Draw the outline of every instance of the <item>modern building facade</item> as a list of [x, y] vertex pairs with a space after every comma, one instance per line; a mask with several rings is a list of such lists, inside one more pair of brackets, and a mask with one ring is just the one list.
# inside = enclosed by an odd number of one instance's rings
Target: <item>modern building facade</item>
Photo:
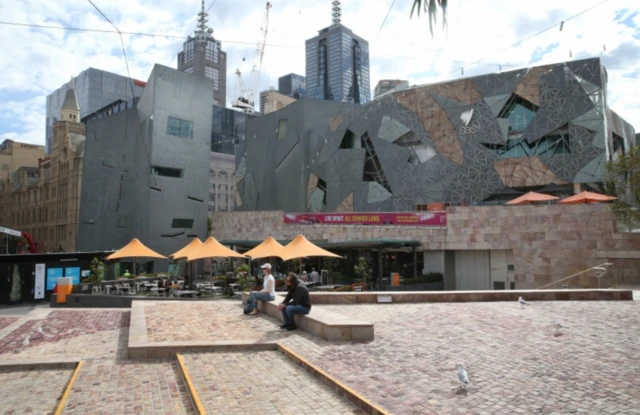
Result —
[[210, 216], [215, 212], [225, 212], [232, 211], [234, 207], [234, 184], [235, 156], [228, 154], [216, 153], [212, 152], [210, 160], [209, 183], [209, 188], [208, 211]]
[[376, 86], [374, 90], [374, 99], [380, 98], [382, 96], [389, 93], [404, 90], [409, 88], [409, 82], [405, 80], [380, 80]]
[[239, 143], [245, 140], [246, 136], [246, 132], [247, 120], [256, 116], [231, 109], [215, 105], [213, 107], [211, 145], [211, 152], [235, 155], [234, 148], [235, 144]]
[[370, 91], [369, 49], [368, 42], [355, 34], [351, 30], [339, 23], [334, 23], [333, 25], [321, 30], [318, 35], [306, 41], [306, 97], [318, 99], [365, 104], [371, 100]]
[[207, 78], [213, 81], [213, 101], [215, 105], [226, 106], [226, 82], [227, 60], [226, 52], [222, 51], [221, 42], [213, 37], [213, 29], [207, 26], [208, 19], [208, 15], [205, 11], [203, 2], [201, 11], [198, 15], [198, 25], [193, 37], [189, 36], [183, 45], [183, 51], [178, 53], [177, 62], [178, 70], [184, 72]]
[[[0, 222], [4, 226], [29, 233], [36, 243], [39, 250], [43, 252], [75, 252], [77, 233], [86, 131], [85, 125], [80, 122], [80, 110], [74, 89], [70, 88], [66, 92], [61, 111], [53, 128], [52, 148], [48, 158], [39, 158], [37, 167], [23, 166], [12, 172], [9, 180], [5, 180], [0, 187]], [[11, 143], [14, 147], [20, 143]]]
[[140, 97], [144, 89], [145, 83], [141, 81], [94, 68], [88, 68], [52, 93], [47, 96], [46, 109], [46, 136], [45, 149], [47, 153], [51, 152], [53, 144], [53, 126], [58, 119], [68, 89], [74, 88], [81, 114], [85, 116], [93, 113], [118, 100], [131, 101], [136, 97]]
[[551, 185], [569, 188], [592, 187], [597, 189], [602, 185], [604, 164], [635, 144], [635, 129], [607, 106], [607, 72], [597, 58], [516, 70], [412, 88], [392, 94], [367, 105], [348, 106], [335, 102], [303, 99], [278, 111], [249, 121], [246, 141], [236, 147], [236, 210], [281, 210], [285, 212], [411, 211], [424, 210], [431, 203], [467, 205], [483, 204], [508, 191], [522, 192], [542, 189]]
[[304, 76], [293, 73], [283, 76], [278, 79], [278, 92], [283, 95], [291, 97], [296, 99], [300, 99], [304, 97], [306, 92], [306, 81]]
[[[160, 65], [155, 65], [137, 107], [90, 121], [87, 125], [87, 134], [94, 138], [87, 141], [82, 187], [78, 244], [84, 250], [95, 250], [119, 248], [135, 237], [157, 252], [169, 254], [183, 247], [193, 237], [206, 238], [209, 189], [209, 176], [212, 121], [212, 80], [195, 76]], [[164, 270], [168, 265], [160, 261], [155, 269]]]

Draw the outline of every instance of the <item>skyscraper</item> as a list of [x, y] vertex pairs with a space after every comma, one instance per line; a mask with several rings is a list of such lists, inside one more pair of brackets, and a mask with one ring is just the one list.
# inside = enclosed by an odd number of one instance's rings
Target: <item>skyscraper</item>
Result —
[[367, 41], [356, 35], [348, 28], [340, 24], [340, 12], [339, 1], [334, 0], [332, 25], [319, 31], [319, 35], [306, 41], [306, 96], [312, 98], [356, 103], [363, 104], [370, 101], [369, 48]]
[[183, 45], [183, 51], [178, 54], [178, 70], [184, 72], [206, 77], [214, 82], [213, 100], [215, 105], [226, 106], [226, 73], [227, 59], [226, 52], [221, 50], [221, 42], [213, 37], [213, 28], [207, 27], [208, 15], [205, 11], [204, 0], [202, 2], [202, 9], [199, 14], [198, 25], [193, 38], [190, 35]]
[[278, 83], [278, 93], [297, 99], [301, 99], [305, 96], [306, 86], [305, 77], [294, 73], [290, 73], [292, 74], [285, 75], [279, 78]]
[[[127, 101], [130, 105], [134, 105], [134, 98], [141, 96], [146, 83], [142, 81], [133, 79], [113, 73], [93, 68], [88, 68], [76, 76], [73, 81], [78, 104], [83, 117], [93, 113], [119, 100]], [[53, 146], [53, 126], [58, 120], [67, 92], [71, 87], [71, 82], [65, 84], [47, 96], [46, 105], [46, 136], [45, 149], [46, 153], [51, 153]]]

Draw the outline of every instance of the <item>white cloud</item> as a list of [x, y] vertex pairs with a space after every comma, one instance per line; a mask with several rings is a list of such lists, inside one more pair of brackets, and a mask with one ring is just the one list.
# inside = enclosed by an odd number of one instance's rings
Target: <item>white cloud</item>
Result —
[[[597, 0], [542, 0], [532, 3], [509, 0], [495, 0], [491, 2], [463, 1], [450, 2], [448, 31], [437, 28], [434, 39], [430, 36], [427, 17], [409, 19], [411, 1], [397, 2], [379, 35], [380, 26], [392, 1], [351, 0], [343, 3], [342, 23], [370, 42], [371, 64], [371, 89], [382, 78], [407, 79], [413, 84], [450, 80], [462, 77], [460, 68], [464, 66], [464, 76], [486, 73], [529, 64], [535, 56], [537, 65], [599, 55], [609, 67], [609, 104], [623, 117], [640, 128], [639, 80], [640, 46], [640, 14], [631, 12], [637, 10], [637, 0], [618, 0], [605, 3], [565, 23], [561, 33], [557, 27], [512, 47], [507, 47], [595, 4]], [[0, 38], [11, 40], [3, 43], [3, 53], [0, 57], [0, 111], [0, 137], [17, 138], [40, 143], [44, 142], [45, 96], [89, 66], [127, 75], [118, 35], [111, 33], [74, 32], [0, 25]], [[304, 74], [305, 62], [304, 41], [331, 23], [331, 5], [329, 0], [278, 0], [270, 10], [269, 31], [263, 66], [260, 89], [276, 86], [278, 77], [291, 72]], [[217, 0], [210, 11], [209, 22], [228, 54], [227, 93], [229, 102], [235, 98], [235, 69], [239, 66], [248, 75], [260, 32], [266, 1], [246, 0]], [[193, 31], [200, 6], [199, 0], [168, 1], [133, 0], [109, 2], [96, 0], [97, 4], [121, 30], [186, 36]], [[1, 10], [4, 21], [109, 30], [113, 29], [86, 0], [69, 0], [62, 2], [47, 2], [43, 0], [27, 0], [3, 5]], [[175, 67], [182, 40], [124, 35], [131, 76], [146, 81], [154, 63]], [[18, 124], [11, 118], [21, 116]]]

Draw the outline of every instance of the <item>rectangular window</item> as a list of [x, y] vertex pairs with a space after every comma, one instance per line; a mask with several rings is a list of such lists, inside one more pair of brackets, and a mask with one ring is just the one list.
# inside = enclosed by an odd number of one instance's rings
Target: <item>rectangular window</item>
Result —
[[277, 136], [279, 141], [284, 139], [286, 137], [287, 123], [287, 119], [280, 119], [278, 125], [278, 129]]
[[167, 134], [170, 135], [186, 138], [192, 138], [193, 122], [184, 120], [178, 118], [168, 117], [167, 130]]
[[151, 171], [152, 174], [154, 175], [166, 177], [178, 178], [182, 178], [183, 176], [183, 169], [165, 167], [157, 166], [152, 166]]
[[180, 219], [174, 218], [172, 222], [172, 228], [178, 228], [189, 229], [193, 228], [193, 224], [194, 220], [192, 219]]

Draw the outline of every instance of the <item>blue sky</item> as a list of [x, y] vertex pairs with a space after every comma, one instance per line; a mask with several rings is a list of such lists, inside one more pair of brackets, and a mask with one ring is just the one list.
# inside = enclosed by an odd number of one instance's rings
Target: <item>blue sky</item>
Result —
[[[567, 18], [601, 2], [594, 0], [540, 0], [536, 2], [515, 2], [511, 0], [492, 0], [490, 9], [485, 2], [466, 0], [450, 2], [448, 30], [437, 29], [435, 38], [431, 38], [426, 17], [409, 19], [412, 0], [396, 1], [381, 32], [380, 27], [393, 0], [344, 0], [342, 22], [356, 33], [370, 42], [371, 90], [381, 78], [408, 79], [412, 85], [453, 79], [468, 76], [524, 66], [534, 61], [538, 64], [600, 56], [609, 71], [609, 105], [640, 130], [640, 23], [637, 0], [611, 0], [574, 19]], [[32, 143], [44, 143], [46, 96], [82, 70], [92, 67], [127, 75], [119, 38], [116, 34], [76, 32], [0, 25], [0, 37], [3, 41], [3, 52], [0, 57], [0, 139], [9, 138]], [[329, 0], [273, 1], [260, 90], [276, 85], [278, 76], [292, 72], [305, 74], [304, 41], [331, 23], [331, 5]], [[210, 11], [210, 23], [228, 55], [227, 95], [230, 102], [235, 94], [235, 68], [248, 72], [260, 31], [266, 2], [255, 0], [216, 0]], [[194, 30], [201, 1], [95, 0], [97, 4], [122, 31], [141, 32], [185, 36]], [[2, 5], [2, 21], [111, 30], [111, 26], [84, 0], [49, 2], [42, 0], [25, 0]], [[182, 40], [124, 35], [131, 76], [146, 81], [154, 63], [176, 67], [176, 54], [181, 48]], [[509, 48], [509, 46], [566, 19], [562, 32], [554, 28]]]

